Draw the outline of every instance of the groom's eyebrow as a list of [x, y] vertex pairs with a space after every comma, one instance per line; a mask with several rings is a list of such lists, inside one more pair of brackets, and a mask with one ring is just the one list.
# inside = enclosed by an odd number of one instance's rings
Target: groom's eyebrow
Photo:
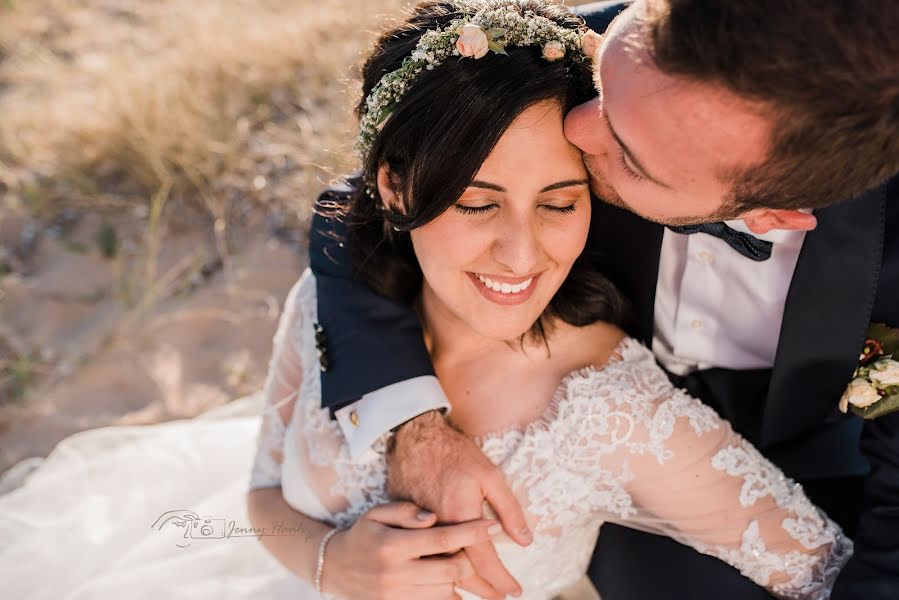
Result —
[[617, 134], [606, 112], [605, 119], [612, 136], [623, 152], [637, 169], [644, 178], [660, 186], [668, 189], [672, 189], [671, 187], [649, 174], [647, 170], [628, 147]]
[[[589, 185], [589, 181], [586, 179], [572, 179], [554, 183], [541, 189], [539, 193], [544, 193], [555, 190], [583, 185]], [[501, 186], [492, 183], [479, 180], [473, 180], [468, 186], [471, 187], [486, 189], [505, 193], [509, 190]]]

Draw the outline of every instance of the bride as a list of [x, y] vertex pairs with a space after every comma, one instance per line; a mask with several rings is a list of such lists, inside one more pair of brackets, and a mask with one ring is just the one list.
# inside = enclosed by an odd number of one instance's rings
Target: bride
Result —
[[417, 308], [432, 361], [452, 405], [448, 418], [500, 466], [526, 513], [534, 543], [521, 548], [490, 518], [444, 526], [409, 502], [391, 502], [386, 492], [389, 433], [361, 456], [354, 456], [327, 409], [322, 409], [319, 371], [329, 366], [317, 314], [316, 280], [308, 270], [290, 291], [276, 332], [260, 420], [238, 406], [196, 420], [147, 428], [115, 428], [79, 434], [63, 442], [21, 488], [0, 498], [0, 574], [20, 598], [170, 597], [175, 598], [399, 598], [421, 599], [495, 597], [460, 549], [490, 539], [526, 599], [552, 599], [584, 575], [602, 522], [610, 521], [667, 535], [729, 563], [779, 598], [824, 598], [853, 547], [835, 524], [809, 502], [805, 495], [710, 409], [671, 385], [649, 351], [620, 332], [624, 304], [582, 253], [589, 237], [591, 198], [580, 154], [563, 136], [563, 114], [591, 96], [590, 60], [598, 39], [563, 7], [548, 0], [423, 2], [403, 23], [383, 34], [365, 66], [359, 143], [364, 172], [331, 200], [337, 238], [350, 245], [355, 273], [381, 294]]

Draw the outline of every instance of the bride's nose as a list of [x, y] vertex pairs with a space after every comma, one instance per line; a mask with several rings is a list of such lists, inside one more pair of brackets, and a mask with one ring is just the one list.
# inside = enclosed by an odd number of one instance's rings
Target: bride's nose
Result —
[[538, 225], [531, 219], [506, 217], [496, 231], [496, 238], [492, 246], [493, 259], [502, 264], [512, 275], [526, 275], [536, 272], [542, 250], [538, 232]]

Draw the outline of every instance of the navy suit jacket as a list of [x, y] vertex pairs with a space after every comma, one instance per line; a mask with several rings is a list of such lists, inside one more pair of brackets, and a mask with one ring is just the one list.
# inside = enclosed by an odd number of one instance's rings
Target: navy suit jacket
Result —
[[[802, 480], [856, 476], [865, 477], [863, 506], [855, 533], [855, 555], [839, 577], [833, 599], [899, 599], [899, 412], [869, 422], [837, 411], [838, 401], [853, 372], [870, 322], [882, 322], [899, 327], [899, 175], [861, 196], [815, 212], [819, 226], [807, 235], [790, 285], [774, 368], [741, 372], [716, 368], [698, 374], [689, 390], [709, 404], [790, 476]], [[341, 225], [318, 215], [313, 219], [309, 258], [317, 277], [319, 320], [326, 332], [330, 366], [322, 376], [323, 405], [333, 411], [385, 386], [433, 372], [416, 315], [407, 307], [377, 295], [355, 279]], [[663, 228], [626, 211], [595, 201], [591, 227], [596, 231], [597, 247], [589, 248], [599, 267], [633, 303], [633, 318], [627, 333], [649, 344], [652, 338], [655, 293]], [[625, 6], [620, 2], [601, 2], [585, 18], [593, 30], [604, 31], [613, 16]], [[327, 189], [319, 201], [345, 200], [349, 187]]]

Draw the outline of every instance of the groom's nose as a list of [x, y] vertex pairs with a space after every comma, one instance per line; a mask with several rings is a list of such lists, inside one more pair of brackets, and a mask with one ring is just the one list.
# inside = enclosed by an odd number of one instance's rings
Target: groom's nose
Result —
[[601, 96], [575, 107], [567, 114], [564, 124], [564, 131], [566, 138], [583, 152], [590, 155], [599, 155], [603, 153], [604, 135], [601, 113]]

